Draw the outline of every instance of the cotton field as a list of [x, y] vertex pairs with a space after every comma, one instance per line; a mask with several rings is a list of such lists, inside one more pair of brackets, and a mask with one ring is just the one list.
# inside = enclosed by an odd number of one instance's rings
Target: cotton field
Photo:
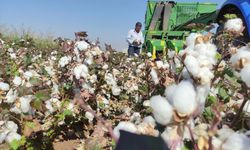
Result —
[[82, 41], [64, 41], [65, 44], [72, 42], [66, 50], [64, 47], [41, 49], [28, 43], [25, 44], [2, 37], [0, 41], [0, 136], [0, 149], [31, 149], [38, 146], [42, 149], [57, 148], [57, 146], [74, 142], [69, 149], [114, 149], [119, 141], [121, 130], [140, 135], [146, 135], [154, 137], [161, 137], [170, 150], [184, 150], [188, 149], [203, 150], [247, 150], [250, 146], [249, 130], [250, 126], [250, 108], [248, 108], [250, 95], [250, 45], [233, 45], [233, 37], [240, 36], [243, 26], [242, 19], [232, 19], [225, 23], [225, 30], [217, 35], [198, 33], [191, 33], [186, 40], [186, 48], [180, 52], [168, 51], [168, 58], [156, 61], [151, 59], [151, 53], [143, 53], [139, 56], [128, 58], [126, 54], [109, 49], [107, 50], [101, 49], [98, 43]]

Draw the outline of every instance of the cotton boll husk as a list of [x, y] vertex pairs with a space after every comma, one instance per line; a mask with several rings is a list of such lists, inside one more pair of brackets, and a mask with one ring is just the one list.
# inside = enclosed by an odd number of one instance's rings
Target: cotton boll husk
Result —
[[29, 95], [21, 97], [20, 98], [21, 107], [20, 107], [23, 113], [28, 113], [29, 112], [31, 108], [30, 103], [32, 101], [33, 95]]
[[174, 84], [170, 86], [169, 86], [165, 89], [165, 93], [164, 94], [167, 99], [172, 106], [173, 104], [173, 100], [172, 102], [173, 98], [173, 95], [177, 87], [177, 86], [178, 85]]
[[194, 57], [190, 55], [188, 55], [187, 57], [186, 55], [186, 59], [185, 57], [184, 63], [190, 73], [194, 76], [196, 76], [198, 74], [199, 70], [200, 66], [199, 68], [199, 63], [197, 59]]
[[88, 67], [86, 65], [82, 64], [77, 66], [74, 68], [74, 74], [77, 80], [78, 78], [78, 81], [81, 77], [86, 78], [88, 74]]
[[119, 96], [122, 90], [121, 91], [120, 87], [116, 86], [112, 86], [112, 94], [115, 96]]
[[245, 66], [241, 71], [240, 74], [242, 81], [244, 81], [249, 88], [250, 86], [250, 65]]
[[235, 133], [233, 134], [229, 137], [228, 138], [224, 144], [222, 145], [222, 149], [225, 150], [246, 150], [250, 148], [250, 138], [243, 134]]
[[230, 57], [230, 62], [231, 62], [233, 66], [235, 66], [241, 58], [245, 58], [249, 61], [250, 56], [250, 52], [248, 47], [246, 45], [245, 47], [241, 47], [236, 53], [237, 54], [232, 55], [231, 59]]
[[10, 88], [9, 84], [2, 82], [0, 82], [0, 90], [5, 91], [9, 91]]
[[161, 96], [153, 96], [150, 100], [150, 105], [153, 110], [153, 113], [154, 117], [158, 123], [162, 125], [166, 125], [172, 120], [173, 114], [173, 109], [171, 105], [170, 105], [166, 99]]
[[18, 95], [16, 90], [10, 89], [5, 98], [6, 98], [6, 101], [4, 102], [8, 103], [12, 103], [16, 100]]
[[80, 51], [84, 51], [88, 49], [89, 48], [89, 44], [87, 42], [83, 41], [79, 41], [75, 43], [75, 47], [77, 47]]
[[92, 122], [94, 118], [94, 115], [92, 113], [88, 112], [87, 113], [86, 111], [85, 116], [88, 120], [90, 122]]
[[136, 127], [133, 123], [129, 122], [121, 122], [114, 128], [114, 132], [115, 136], [119, 138], [120, 136], [120, 130], [127, 131], [127, 132], [136, 133], [137, 132], [137, 128]]
[[242, 19], [238, 18], [234, 18], [236, 19], [230, 19], [226, 22], [224, 26], [226, 30], [236, 31], [237, 32], [241, 31], [241, 30], [243, 27], [243, 23]]
[[14, 85], [17, 86], [21, 85], [22, 83], [22, 79], [20, 77], [16, 76], [15, 77], [13, 81]]
[[202, 67], [199, 71], [198, 75], [196, 76], [200, 79], [200, 83], [201, 85], [205, 85], [209, 84], [214, 77], [214, 75], [210, 70], [210, 69], [206, 67]]
[[19, 133], [14, 132], [10, 132], [7, 136], [5, 140], [7, 143], [10, 143], [14, 140], [20, 140], [21, 139], [21, 135], [17, 134]]
[[159, 84], [159, 81], [158, 76], [156, 70], [152, 68], [150, 74], [152, 78], [152, 80], [153, 80], [155, 85]]
[[182, 81], [177, 87], [173, 95], [173, 105], [175, 109], [176, 109], [179, 114], [184, 115], [190, 115], [197, 109], [196, 92], [193, 85], [190, 81]]
[[195, 45], [196, 38], [203, 35], [199, 34], [200, 33], [191, 33], [186, 39], [186, 43], [187, 47], [190, 47], [188, 48], [193, 49]]

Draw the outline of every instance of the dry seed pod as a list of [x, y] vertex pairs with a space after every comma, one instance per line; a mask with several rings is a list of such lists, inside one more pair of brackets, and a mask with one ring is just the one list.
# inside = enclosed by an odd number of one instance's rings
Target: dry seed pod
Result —
[[195, 45], [199, 44], [204, 43], [204, 38], [203, 40], [204, 36], [200, 36], [198, 37], [197, 37], [195, 41]]

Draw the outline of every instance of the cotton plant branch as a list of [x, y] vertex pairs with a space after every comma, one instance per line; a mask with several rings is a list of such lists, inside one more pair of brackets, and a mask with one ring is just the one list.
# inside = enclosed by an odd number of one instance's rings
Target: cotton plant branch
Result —
[[95, 111], [88, 107], [86, 103], [84, 102], [84, 98], [82, 97], [80, 93], [77, 93], [74, 98], [74, 103], [76, 104], [85, 111], [91, 113], [97, 120], [101, 122], [106, 129], [107, 129], [110, 136], [113, 140], [117, 143], [119, 139], [117, 138], [119, 137], [116, 137], [113, 131], [112, 126], [108, 122], [98, 115], [97, 114]]

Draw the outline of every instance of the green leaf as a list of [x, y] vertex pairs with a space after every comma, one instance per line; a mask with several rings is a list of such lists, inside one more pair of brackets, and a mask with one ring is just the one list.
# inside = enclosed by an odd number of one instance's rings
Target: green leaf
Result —
[[35, 94], [36, 99], [42, 101], [44, 101], [50, 99], [50, 91], [48, 90], [39, 90], [41, 91], [37, 91]]
[[213, 119], [214, 115], [212, 111], [211, 107], [207, 107], [207, 109], [206, 107], [203, 113], [204, 117], [209, 120], [211, 121]]
[[33, 85], [38, 86], [36, 85], [41, 85], [42, 83], [42, 81], [38, 78], [33, 77], [31, 78], [30, 78], [29, 82]]
[[34, 122], [27, 121], [25, 124], [25, 126], [26, 126], [33, 129], [35, 128], [35, 126]]
[[11, 149], [13, 150], [17, 150], [20, 146], [22, 146], [26, 143], [26, 139], [23, 135], [22, 138], [19, 140], [14, 140], [9, 144]]
[[220, 97], [224, 100], [228, 99], [229, 97], [229, 96], [226, 90], [222, 87], [219, 88], [219, 93], [218, 93]]

